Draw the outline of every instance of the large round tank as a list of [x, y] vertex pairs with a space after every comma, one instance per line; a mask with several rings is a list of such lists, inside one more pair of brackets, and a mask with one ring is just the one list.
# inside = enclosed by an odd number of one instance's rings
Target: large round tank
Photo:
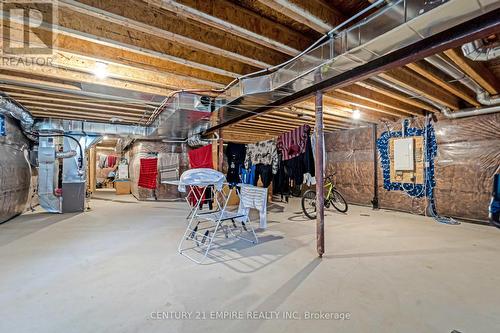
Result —
[[25, 156], [25, 151], [28, 147], [29, 142], [23, 134], [18, 126], [17, 121], [7, 116], [3, 116], [5, 128], [5, 136], [0, 136], [0, 223], [4, 222], [13, 217], [22, 213], [26, 206], [29, 194], [31, 179], [31, 171], [30, 166]]

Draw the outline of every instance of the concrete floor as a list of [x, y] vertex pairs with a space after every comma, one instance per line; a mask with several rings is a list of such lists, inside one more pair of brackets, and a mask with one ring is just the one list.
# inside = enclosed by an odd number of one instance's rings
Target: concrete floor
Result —
[[[92, 202], [92, 210], [83, 214], [54, 215], [38, 212], [23, 215], [0, 226], [0, 332], [218, 332], [452, 332], [498, 332], [500, 326], [500, 230], [489, 227], [467, 224], [456, 226], [440, 225], [427, 218], [397, 212], [379, 211], [352, 206], [347, 216], [329, 211], [326, 221], [326, 256], [320, 260], [315, 257], [315, 223], [305, 220], [299, 212], [298, 202], [271, 205], [268, 230], [259, 233], [261, 243], [255, 246], [240, 241], [228, 244], [220, 251], [224, 255], [198, 266], [175, 252], [185, 226], [186, 205], [182, 203], [137, 202], [129, 197], [108, 196]], [[337, 312], [339, 316], [349, 316], [349, 320], [305, 320], [306, 312]], [[236, 311], [235, 316], [244, 316], [244, 320], [209, 320], [212, 311]], [[280, 319], [259, 320], [250, 318], [248, 311], [263, 311], [268, 318], [279, 315]], [[167, 314], [177, 316], [193, 312], [191, 320], [166, 319]], [[299, 320], [283, 320], [285, 313], [303, 318]], [[206, 316], [207, 320], [195, 320], [197, 313]]]

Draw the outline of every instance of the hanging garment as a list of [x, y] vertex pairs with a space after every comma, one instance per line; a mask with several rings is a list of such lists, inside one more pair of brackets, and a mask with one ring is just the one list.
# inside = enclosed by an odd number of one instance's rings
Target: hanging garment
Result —
[[107, 156], [102, 154], [98, 156], [100, 157], [99, 158], [98, 167], [102, 169], [106, 167]]
[[309, 135], [308, 135], [306, 144], [306, 148], [304, 154], [304, 183], [309, 186], [316, 184], [315, 177], [315, 166], [314, 157], [311, 139]]
[[290, 194], [290, 190], [289, 186], [290, 178], [288, 172], [287, 173], [284, 162], [282, 159], [282, 155], [279, 151], [278, 158], [278, 172], [274, 175], [273, 180], [273, 194], [281, 195], [281, 198], [285, 197], [287, 199]]
[[159, 163], [160, 183], [167, 183], [171, 181], [179, 180], [179, 154], [175, 153], [159, 153]]
[[[205, 168], [209, 169], [213, 169], [212, 148], [211, 144], [206, 146], [192, 150], [188, 152], [189, 160], [190, 165], [191, 169]], [[203, 203], [207, 202], [211, 207], [212, 203], [211, 198], [207, 200], [206, 195], [202, 198], [202, 202], [201, 207], [202, 209]], [[195, 188], [197, 195], [201, 195], [203, 193], [202, 188]], [[195, 202], [196, 199], [192, 195], [188, 198], [191, 202]]]
[[305, 124], [289, 132], [282, 134], [278, 137], [277, 142], [278, 149], [282, 151], [283, 156], [283, 160], [288, 160], [297, 156], [305, 152], [307, 138], [310, 131], [310, 125]]
[[252, 208], [257, 209], [259, 212], [260, 228], [265, 229], [267, 228], [267, 188], [262, 188], [246, 184], [241, 186], [240, 193], [240, 202], [238, 210], [238, 214], [243, 214], [247, 215]]
[[225, 154], [226, 154], [228, 162], [228, 172], [226, 178], [229, 184], [236, 184], [240, 182], [240, 178], [239, 174], [240, 172], [240, 168], [244, 163], [246, 155], [246, 146], [243, 144], [229, 143], [226, 148]]
[[159, 159], [155, 158], [140, 158], [140, 168], [138, 186], [141, 187], [151, 189], [156, 189], [158, 169], [157, 164]]
[[262, 183], [265, 188], [269, 187], [273, 177], [272, 170], [272, 165], [258, 164], [256, 165], [255, 166], [255, 176], [253, 181], [253, 185], [256, 186], [260, 177]]
[[[316, 158], [316, 135], [314, 131], [310, 136], [312, 149], [313, 157], [315, 160]], [[323, 163], [324, 171], [326, 168], [326, 152], [325, 145], [323, 145]]]
[[212, 145], [208, 145], [197, 149], [191, 150], [188, 152], [190, 167], [193, 168], [208, 168], [213, 169], [212, 149]]
[[249, 184], [253, 185], [254, 184], [255, 176], [255, 169], [256, 169], [255, 165], [251, 165], [249, 168], [245, 168], [242, 166], [240, 167], [241, 183], [245, 184]]
[[108, 155], [107, 158], [107, 167], [110, 168], [114, 167], [115, 166], [117, 161], [117, 157], [113, 155]]
[[248, 144], [247, 147], [245, 162], [245, 167], [247, 168], [251, 165], [263, 164], [272, 166], [272, 172], [274, 175], [277, 171], [277, 148], [275, 140], [267, 140], [269, 141], [264, 141], [253, 144]]

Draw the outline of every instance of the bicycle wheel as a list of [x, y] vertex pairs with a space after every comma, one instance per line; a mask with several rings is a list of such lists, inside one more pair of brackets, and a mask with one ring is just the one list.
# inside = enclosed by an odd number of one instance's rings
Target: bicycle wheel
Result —
[[315, 219], [316, 217], [316, 192], [313, 190], [308, 190], [303, 194], [302, 199], [302, 209], [305, 215], [310, 219]]
[[333, 189], [331, 195], [330, 202], [338, 212], [344, 213], [347, 212], [348, 208], [348, 204], [344, 198], [337, 190]]

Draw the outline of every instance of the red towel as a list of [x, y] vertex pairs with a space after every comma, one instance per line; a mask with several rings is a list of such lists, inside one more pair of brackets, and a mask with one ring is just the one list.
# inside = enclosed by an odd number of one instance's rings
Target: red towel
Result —
[[[188, 153], [190, 165], [191, 168], [208, 168], [213, 169], [212, 148], [211, 144], [203, 147], [189, 151]], [[194, 187], [194, 191], [196, 192], [196, 196], [199, 197], [203, 194], [203, 188]], [[192, 194], [187, 198], [193, 206], [196, 204], [196, 200], [193, 194]], [[205, 199], [205, 196], [202, 197], [203, 203]]]
[[108, 167], [114, 167], [117, 161], [117, 157], [112, 155], [108, 155], [107, 160]]
[[212, 150], [212, 145], [208, 145], [201, 148], [195, 149], [188, 152], [190, 165], [191, 168], [209, 168], [213, 169]]
[[140, 171], [138, 185], [140, 187], [151, 189], [156, 189], [157, 177], [158, 171], [157, 162], [157, 158], [146, 158], [144, 159], [140, 159]]

